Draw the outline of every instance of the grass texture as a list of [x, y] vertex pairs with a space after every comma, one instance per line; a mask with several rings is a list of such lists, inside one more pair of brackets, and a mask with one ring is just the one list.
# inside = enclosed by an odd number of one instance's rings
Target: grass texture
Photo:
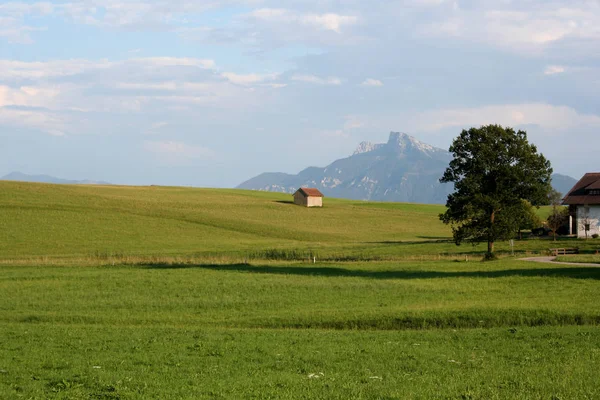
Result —
[[[593, 266], [531, 263], [517, 260], [507, 243], [500, 243], [502, 260], [482, 263], [483, 246], [455, 246], [450, 240], [450, 230], [436, 219], [442, 206], [346, 201], [326, 198], [324, 209], [307, 209], [288, 203], [292, 196], [244, 191], [154, 187], [69, 186], [0, 182], [0, 399], [586, 399], [600, 398], [596, 369], [600, 362], [600, 269]], [[515, 254], [544, 253], [555, 243], [541, 239], [515, 241]], [[593, 241], [561, 240], [569, 246], [593, 252]], [[574, 256], [587, 260], [594, 254]]]

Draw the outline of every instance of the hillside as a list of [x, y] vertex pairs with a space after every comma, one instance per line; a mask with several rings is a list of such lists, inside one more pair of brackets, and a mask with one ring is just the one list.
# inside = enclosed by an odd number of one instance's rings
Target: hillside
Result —
[[450, 230], [438, 221], [437, 215], [444, 210], [441, 206], [408, 204], [369, 203], [328, 198], [323, 209], [307, 209], [291, 204], [291, 195], [227, 189], [202, 189], [166, 187], [87, 186], [57, 185], [0, 181], [0, 258], [34, 255], [92, 255], [98, 253], [155, 254], [202, 254], [252, 251], [275, 248], [299, 249], [336, 248], [347, 246], [374, 245], [378, 242], [408, 240], [424, 240], [429, 237], [450, 236]]
[[[312, 253], [327, 259], [392, 259], [416, 257], [425, 254], [470, 254], [485, 250], [482, 246], [475, 247], [466, 244], [457, 248], [451, 241], [451, 229], [439, 222], [438, 215], [444, 211], [444, 206], [406, 203], [367, 202], [326, 198], [323, 209], [308, 209], [294, 205], [289, 194], [229, 189], [203, 189], [153, 186], [149, 187], [74, 185], [61, 185], [0, 181], [0, 260], [34, 257], [72, 258], [77, 257], [104, 258], [108, 256], [156, 256], [232, 257], [235, 262], [249, 257], [295, 259]], [[545, 241], [530, 241], [516, 244], [515, 250], [548, 249]], [[508, 250], [507, 243], [499, 243], [498, 251]], [[543, 215], [548, 211], [543, 208], [538, 211]]]
[[[452, 192], [452, 184], [441, 184], [439, 180], [452, 157], [448, 151], [428, 145], [405, 133], [391, 132], [387, 143], [374, 144], [369, 142], [361, 142], [350, 157], [337, 160], [325, 167], [308, 167], [296, 175], [281, 173], [265, 173], [241, 183], [237, 188], [264, 191], [293, 193], [300, 187], [317, 187], [325, 196], [361, 200], [434, 204], [445, 204], [448, 194]], [[564, 194], [578, 181], [566, 175], [554, 174], [552, 180], [554, 188]]]
[[573, 187], [577, 182], [578, 180], [569, 176], [564, 175], [560, 174], [552, 174], [552, 185], [555, 190], [559, 192], [564, 196], [568, 194], [568, 193]]
[[31, 175], [16, 171], [8, 174], [4, 176], [0, 177], [0, 181], [2, 180], [11, 181], [32, 182], [43, 183], [66, 184], [88, 184], [109, 185], [110, 183], [102, 181], [82, 180], [71, 180], [59, 178], [53, 176], [47, 175]]

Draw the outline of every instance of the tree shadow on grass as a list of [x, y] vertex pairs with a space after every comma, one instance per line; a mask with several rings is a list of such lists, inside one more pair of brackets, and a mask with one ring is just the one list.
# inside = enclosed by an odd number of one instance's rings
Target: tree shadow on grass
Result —
[[420, 236], [415, 236], [420, 239], [432, 240], [445, 241], [449, 242], [453, 241], [453, 238], [450, 236], [426, 236], [418, 235]]
[[600, 280], [600, 267], [546, 268], [500, 270], [492, 271], [427, 271], [419, 270], [413, 271], [399, 270], [370, 271], [332, 267], [288, 266], [273, 266], [242, 264], [221, 265], [211, 264], [172, 264], [156, 263], [142, 265], [143, 268], [152, 269], [183, 269], [194, 268], [228, 272], [308, 276], [331, 277], [354, 277], [376, 279], [428, 279], [451, 278], [498, 278], [519, 276], [524, 277], [558, 277], [580, 279], [595, 279]]
[[447, 239], [433, 239], [411, 240], [385, 241], [364, 242], [364, 243], [371, 244], [395, 245], [429, 245], [433, 243], [452, 243], [451, 239], [445, 238]]

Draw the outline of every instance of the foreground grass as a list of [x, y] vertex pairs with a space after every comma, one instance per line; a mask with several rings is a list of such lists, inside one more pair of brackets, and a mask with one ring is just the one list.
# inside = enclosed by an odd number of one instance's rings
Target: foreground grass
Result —
[[501, 262], [478, 263], [485, 246], [454, 246], [449, 229], [437, 220], [442, 206], [360, 202], [326, 199], [326, 207], [315, 211], [291, 205], [287, 195], [243, 191], [178, 188], [66, 186], [0, 182], [0, 398], [38, 399], [205, 399], [272, 398], [392, 399], [401, 398], [520, 399], [600, 398], [596, 373], [600, 360], [600, 271], [597, 267], [530, 263], [514, 259], [522, 253], [545, 253], [549, 247], [576, 247], [593, 253], [594, 241], [567, 240], [555, 243], [540, 239], [515, 242], [514, 249], [500, 242]]
[[564, 262], [585, 263], [593, 263], [600, 264], [600, 255], [596, 254], [581, 254], [579, 255], [572, 255], [560, 256], [555, 259], [558, 261]]
[[483, 329], [448, 331], [360, 331], [225, 329], [187, 327], [118, 327], [85, 325], [15, 324], [0, 325], [0, 337], [11, 339], [1, 347], [0, 398], [67, 399], [280, 399], [316, 398], [325, 399], [446, 399], [450, 398], [467, 399], [597, 398], [600, 394], [597, 382], [597, 366], [600, 362], [600, 337], [597, 328], [587, 327]]
[[506, 260], [492, 263], [463, 262], [356, 263], [313, 265], [275, 263], [258, 265], [163, 265], [92, 267], [3, 267], [0, 284], [0, 321], [7, 322], [83, 323], [105, 325], [187, 325], [211, 327], [252, 328], [363, 328], [384, 329], [442, 327], [483, 327], [583, 323], [596, 323], [600, 318], [600, 270], [593, 267], [559, 266]]
[[2, 267], [0, 286], [0, 398], [119, 398], [123, 399], [174, 398], [518, 398], [594, 398], [600, 395], [595, 372], [600, 359], [600, 270], [592, 267], [558, 266], [505, 260], [491, 263], [465, 262], [341, 263], [326, 264], [266, 263], [259, 265], [163, 265], [90, 267], [26, 266]]

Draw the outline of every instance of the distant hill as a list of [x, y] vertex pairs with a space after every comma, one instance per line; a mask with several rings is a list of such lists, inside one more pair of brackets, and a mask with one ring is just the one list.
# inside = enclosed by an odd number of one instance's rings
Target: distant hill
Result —
[[[264, 173], [240, 184], [238, 188], [246, 189], [292, 193], [300, 187], [315, 187], [322, 191], [325, 196], [361, 200], [404, 202], [432, 204], [445, 204], [448, 195], [453, 189], [452, 184], [440, 184], [439, 180], [452, 157], [448, 151], [428, 145], [405, 133], [391, 132], [387, 143], [375, 144], [368, 142], [362, 142], [350, 157], [338, 160], [323, 168], [310, 166], [296, 175], [281, 173]], [[556, 174], [552, 176], [554, 188], [565, 194], [577, 180], [564, 175]]]
[[12, 181], [33, 182], [43, 183], [64, 184], [91, 184], [106, 185], [110, 185], [110, 183], [102, 181], [82, 180], [69, 180], [58, 178], [52, 176], [46, 175], [30, 175], [19, 172], [12, 172], [0, 178], [0, 180]]
[[564, 196], [568, 194], [568, 193], [578, 181], [578, 180], [569, 176], [560, 174], [552, 174], [552, 184], [553, 188], [559, 192]]

